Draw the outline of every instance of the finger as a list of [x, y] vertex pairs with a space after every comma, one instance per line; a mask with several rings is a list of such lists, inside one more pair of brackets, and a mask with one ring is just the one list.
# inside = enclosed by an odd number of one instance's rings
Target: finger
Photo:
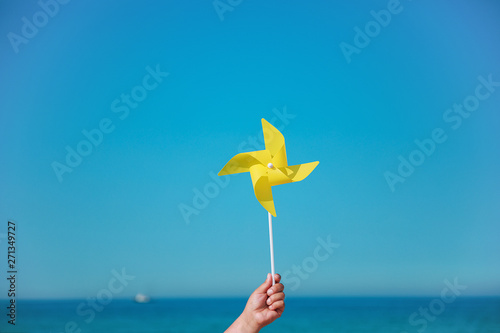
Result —
[[254, 291], [254, 293], [258, 293], [265, 294], [269, 288], [272, 284], [271, 274], [269, 272], [268, 274], [265, 282]]
[[267, 293], [269, 296], [276, 293], [280, 292], [284, 290], [284, 285], [280, 283], [278, 284], [276, 284], [268, 289]]
[[281, 313], [284, 309], [285, 304], [283, 300], [280, 300], [270, 305], [269, 308], [270, 310], [274, 310], [281, 314]]
[[269, 305], [273, 304], [273, 303], [278, 301], [280, 300], [284, 300], [285, 298], [285, 294], [281, 292], [282, 293], [278, 293], [271, 296], [267, 299], [266, 303]]
[[281, 278], [281, 275], [280, 274], [276, 274], [274, 275], [275, 279], [275, 282], [276, 284], [280, 282]]
[[280, 317], [284, 311], [285, 307], [285, 303], [282, 303], [284, 304], [275, 310], [275, 311], [278, 315]]

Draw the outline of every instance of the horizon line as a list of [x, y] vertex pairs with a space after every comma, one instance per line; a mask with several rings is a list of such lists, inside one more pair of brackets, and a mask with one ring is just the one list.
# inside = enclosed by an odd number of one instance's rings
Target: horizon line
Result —
[[[285, 297], [288, 299], [332, 299], [336, 298], [340, 299], [351, 298], [367, 299], [372, 298], [388, 298], [386, 299], [411, 298], [419, 299], [428, 298], [433, 298], [438, 297], [435, 295], [294, 295]], [[150, 297], [152, 301], [157, 300], [217, 300], [240, 299], [248, 299], [249, 296], [168, 296]], [[72, 297], [50, 298], [15, 298], [16, 302], [19, 301], [77, 301], [84, 300], [86, 296], [81, 297]], [[480, 294], [476, 295], [461, 295], [460, 299], [483, 298], [500, 298], [500, 294], [496, 295], [483, 295]], [[134, 296], [126, 297], [113, 298], [113, 300], [124, 301], [134, 301]], [[10, 302], [11, 298], [0, 298], [0, 302]]]

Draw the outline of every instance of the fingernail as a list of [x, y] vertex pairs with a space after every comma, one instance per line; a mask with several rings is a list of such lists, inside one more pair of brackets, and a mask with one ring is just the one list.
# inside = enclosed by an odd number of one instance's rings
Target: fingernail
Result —
[[267, 293], [268, 295], [272, 295], [273, 294], [273, 290], [272, 289], [268, 289]]
[[271, 299], [268, 299], [267, 302], [268, 305], [272, 304], [271, 303]]

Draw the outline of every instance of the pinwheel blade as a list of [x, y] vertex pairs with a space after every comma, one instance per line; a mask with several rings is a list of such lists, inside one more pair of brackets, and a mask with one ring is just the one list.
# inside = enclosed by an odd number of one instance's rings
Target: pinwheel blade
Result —
[[218, 174], [220, 176], [239, 173], [245, 172], [249, 172], [249, 168], [254, 165], [259, 164], [263, 164], [270, 160], [269, 152], [265, 150], [260, 150], [262, 151], [257, 151], [245, 153], [241, 153], [234, 156], [221, 170]]
[[265, 209], [274, 216], [276, 216], [271, 186], [268, 179], [266, 167], [258, 164], [250, 167], [250, 172], [254, 189], [255, 194], [258, 200]]
[[263, 118], [262, 119], [262, 124], [266, 150], [270, 153], [273, 165], [279, 168], [287, 166], [287, 161], [285, 145], [285, 141], [283, 136], [279, 130], [278, 130]]
[[302, 180], [306, 178], [315, 168], [319, 163], [319, 162], [315, 161], [317, 162], [313, 162], [302, 164], [292, 166], [288, 166], [286, 169], [288, 177], [290, 178], [292, 182], [297, 182]]

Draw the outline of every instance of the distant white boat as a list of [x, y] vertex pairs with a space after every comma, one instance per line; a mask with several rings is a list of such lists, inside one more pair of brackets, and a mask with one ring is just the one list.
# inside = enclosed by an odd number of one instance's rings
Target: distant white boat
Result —
[[149, 303], [150, 301], [150, 297], [144, 294], [140, 293], [139, 293], [134, 297], [134, 301], [138, 303]]

